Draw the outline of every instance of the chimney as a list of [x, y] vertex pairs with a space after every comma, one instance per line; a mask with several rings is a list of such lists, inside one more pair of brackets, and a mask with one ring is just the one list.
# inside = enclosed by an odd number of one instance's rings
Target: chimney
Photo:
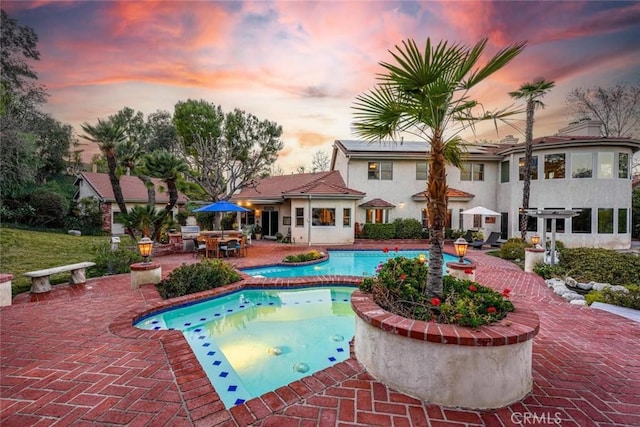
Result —
[[558, 134], [560, 136], [586, 136], [597, 137], [602, 136], [601, 129], [603, 123], [599, 120], [593, 120], [588, 118], [584, 118], [577, 121], [571, 122], [567, 127], [559, 129]]
[[516, 138], [512, 135], [507, 135], [504, 139], [500, 140], [500, 143], [503, 144], [513, 144], [513, 145], [518, 143], [518, 138]]

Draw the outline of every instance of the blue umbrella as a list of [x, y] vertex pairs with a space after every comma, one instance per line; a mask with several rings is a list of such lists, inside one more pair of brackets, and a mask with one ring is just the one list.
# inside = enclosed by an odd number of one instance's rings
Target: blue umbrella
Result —
[[221, 200], [194, 210], [193, 212], [250, 212], [251, 210], [224, 200]]

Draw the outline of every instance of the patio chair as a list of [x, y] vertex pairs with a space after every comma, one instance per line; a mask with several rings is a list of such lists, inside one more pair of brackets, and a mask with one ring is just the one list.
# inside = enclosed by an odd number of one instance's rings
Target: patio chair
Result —
[[212, 238], [210, 237], [206, 239], [206, 257], [209, 258], [212, 253], [216, 258], [220, 256], [219, 242], [217, 238]]
[[201, 254], [207, 253], [206, 252], [206, 244], [198, 238], [194, 238], [193, 241], [194, 245], [193, 252], [193, 257], [197, 257]]
[[[500, 233], [498, 232], [491, 232], [488, 238], [484, 241], [482, 241], [472, 242], [468, 244], [475, 249], [481, 249], [485, 245], [489, 245], [493, 247], [499, 247], [500, 245], [501, 244], [497, 241], [500, 239]], [[498, 245], [496, 246], [493, 245]]]
[[247, 236], [243, 235], [240, 240], [238, 251], [238, 255], [241, 256], [246, 256], [248, 253], [247, 240]]
[[229, 257], [230, 254], [237, 254], [240, 246], [237, 239], [230, 239], [219, 246], [221, 251], [223, 251], [226, 257]]
[[469, 230], [468, 229], [463, 237], [465, 241], [466, 240], [469, 243], [473, 242], [473, 235], [474, 231], [470, 229]]

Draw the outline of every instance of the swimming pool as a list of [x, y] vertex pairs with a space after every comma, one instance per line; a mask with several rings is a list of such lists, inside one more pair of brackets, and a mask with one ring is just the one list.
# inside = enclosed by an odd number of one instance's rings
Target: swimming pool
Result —
[[350, 297], [355, 288], [350, 286], [324, 286], [293, 289], [267, 289], [238, 291], [222, 297], [154, 313], [139, 320], [134, 326], [142, 329], [153, 330], [174, 329], [182, 331], [202, 367], [227, 409], [345, 360], [349, 357], [349, 342], [353, 338], [355, 325], [354, 316], [350, 303]]
[[[276, 265], [256, 268], [242, 269], [243, 273], [251, 276], [276, 277], [301, 277], [306, 276], [329, 275], [370, 276], [375, 274], [375, 269], [380, 263], [397, 256], [403, 256], [409, 258], [415, 258], [423, 254], [428, 258], [428, 251], [422, 250], [402, 250], [396, 251], [392, 250], [386, 253], [380, 250], [328, 250], [329, 259], [321, 263], [297, 266]], [[444, 266], [448, 262], [456, 262], [458, 258], [448, 254], [444, 254]]]

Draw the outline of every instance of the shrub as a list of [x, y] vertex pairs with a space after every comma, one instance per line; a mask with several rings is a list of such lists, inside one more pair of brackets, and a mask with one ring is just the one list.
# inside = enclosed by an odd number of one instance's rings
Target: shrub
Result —
[[630, 291], [628, 293], [616, 291], [606, 288], [601, 291], [592, 291], [584, 297], [590, 306], [593, 302], [601, 302], [616, 305], [633, 309], [640, 310], [640, 286], [634, 285], [629, 285], [625, 287]]
[[394, 220], [393, 224], [395, 225], [395, 237], [401, 239], [420, 239], [422, 235], [423, 228], [421, 222], [416, 219], [412, 218], [402, 219], [398, 219]]
[[305, 262], [320, 259], [324, 257], [324, 253], [319, 252], [314, 250], [308, 252], [300, 254], [294, 255], [289, 255], [284, 258], [284, 262], [288, 263], [292, 263]]
[[110, 242], [105, 240], [105, 241], [95, 245], [92, 249], [95, 257], [93, 262], [97, 265], [88, 271], [92, 277], [102, 276], [106, 274], [121, 274], [130, 272], [130, 265], [137, 262], [141, 262], [142, 258], [137, 251], [128, 247], [123, 242], [116, 250], [112, 250]]
[[62, 226], [64, 220], [69, 213], [70, 204], [68, 199], [63, 195], [54, 191], [45, 189], [43, 190], [37, 190], [30, 195], [29, 200], [29, 205], [34, 209], [33, 214], [30, 220], [30, 224], [38, 226], [57, 227]]
[[363, 236], [364, 238], [368, 239], [385, 240], [394, 238], [396, 234], [395, 225], [394, 223], [388, 224], [375, 224], [367, 223], [364, 225]]
[[511, 260], [524, 260], [525, 254], [525, 248], [531, 246], [526, 242], [519, 238], [511, 238], [500, 247], [499, 256], [504, 259]]
[[640, 285], [640, 257], [633, 254], [598, 248], [566, 248], [559, 253], [559, 264], [564, 270], [565, 274], [570, 276], [580, 281], [594, 281], [622, 285], [632, 284]]
[[449, 235], [451, 239], [455, 240], [465, 235], [465, 231], [461, 229], [449, 229], [450, 231]]
[[533, 271], [540, 276], [545, 279], [549, 279], [553, 277], [559, 277], [564, 276], [563, 269], [561, 266], [557, 265], [552, 266], [548, 264], [541, 263], [534, 266]]
[[396, 257], [380, 264], [376, 270], [376, 276], [364, 278], [359, 288], [364, 292], [371, 293], [374, 300], [381, 307], [395, 314], [411, 319], [475, 327], [495, 322], [505, 317], [507, 312], [515, 310], [512, 304], [507, 298], [509, 291], [507, 290], [501, 294], [491, 289], [470, 281], [457, 279], [451, 276], [445, 276], [443, 281], [444, 299], [426, 297], [425, 289], [428, 269], [427, 264], [422, 264], [415, 258]]
[[163, 299], [168, 299], [216, 288], [241, 280], [240, 274], [229, 264], [221, 260], [216, 259], [212, 260], [205, 259], [199, 263], [187, 265], [183, 265], [175, 269], [169, 274], [167, 278], [158, 283], [156, 286]]

